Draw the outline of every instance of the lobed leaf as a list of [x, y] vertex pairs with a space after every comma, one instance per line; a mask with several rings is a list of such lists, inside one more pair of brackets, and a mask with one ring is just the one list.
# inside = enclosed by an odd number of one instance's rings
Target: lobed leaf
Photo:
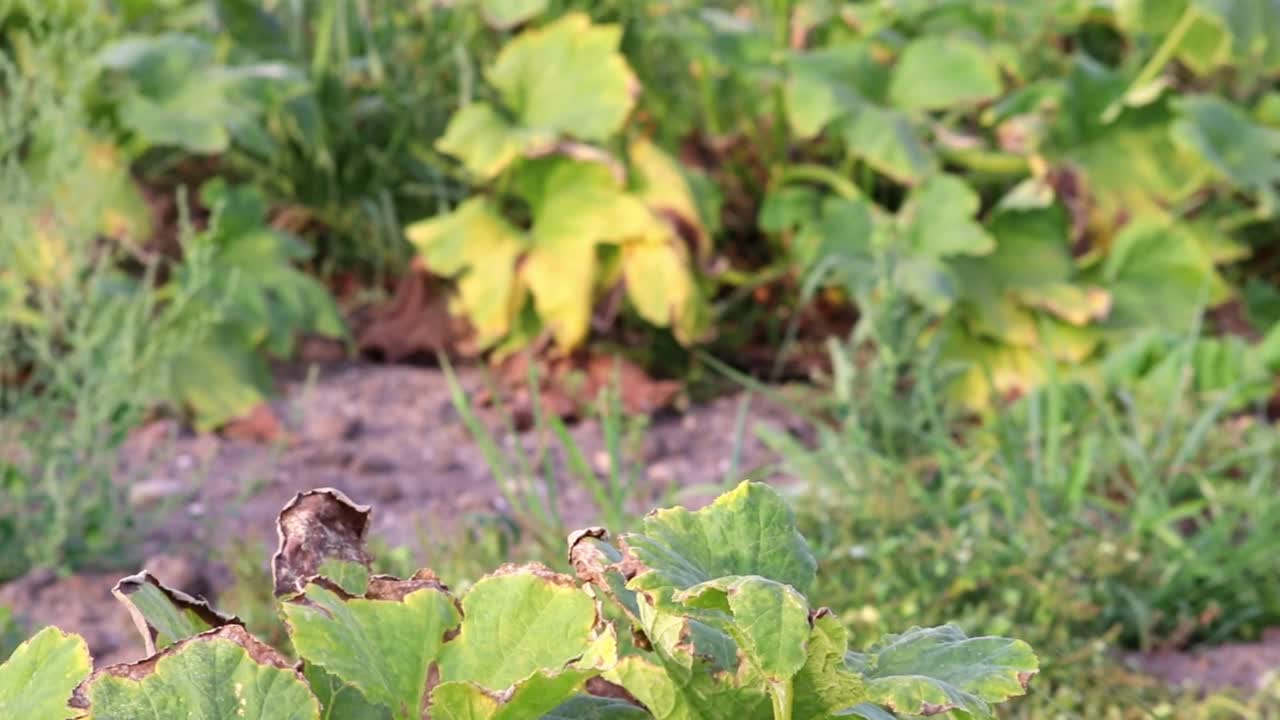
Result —
[[441, 682], [470, 681], [490, 690], [504, 690], [542, 669], [561, 668], [583, 656], [593, 642], [592, 631], [597, 619], [594, 601], [568, 577], [554, 573], [539, 565], [514, 566], [508, 565], [477, 582], [462, 600], [463, 620], [457, 636], [443, 648], [439, 661]]
[[417, 718], [423, 705], [430, 665], [439, 658], [446, 634], [458, 625], [460, 614], [451, 595], [429, 572], [424, 571], [406, 581], [375, 575], [364, 597], [352, 597], [334, 585], [322, 580], [307, 584], [302, 594], [281, 605], [294, 647], [303, 658], [358, 690], [368, 701], [389, 708], [395, 718]]
[[792, 587], [758, 576], [727, 576], [699, 584], [675, 594], [674, 599], [692, 608], [714, 610], [728, 615], [731, 619], [725, 630], [734, 638], [750, 660], [773, 682], [789, 681], [806, 663], [806, 646], [810, 633], [808, 601]]
[[705, 582], [727, 576], [756, 575], [789, 585], [802, 593], [812, 584], [816, 573], [816, 562], [795, 525], [794, 515], [776, 490], [762, 483], [743, 482], [733, 490], [720, 496], [710, 505], [697, 511], [678, 507], [654, 511], [644, 518], [642, 532], [623, 536], [626, 552], [641, 568], [628, 587], [641, 591], [665, 588], [685, 590]]
[[0, 664], [0, 718], [31, 718], [35, 720], [69, 720], [80, 717], [82, 713], [67, 705], [74, 691], [90, 674], [91, 662], [87, 645], [80, 636], [63, 632], [53, 627], [47, 627], [19, 646], [6, 661]]
[[137, 663], [111, 666], [98, 671], [77, 690], [76, 705], [91, 710], [93, 720], [172, 720], [177, 717], [189, 720], [319, 720], [321, 707], [302, 676], [282, 655], [256, 640], [239, 625], [227, 625], [174, 644], [147, 659]]
[[868, 699], [895, 712], [913, 715], [930, 715], [948, 712], [959, 718], [985, 719], [994, 717], [991, 705], [1025, 693], [1030, 678], [1038, 672], [1038, 660], [1027, 645], [1021, 641], [995, 637], [969, 638], [954, 625], [932, 628], [915, 628], [899, 635], [890, 635], [866, 654], [848, 653], [846, 662], [865, 676]]
[[585, 13], [571, 13], [542, 28], [525, 31], [503, 48], [485, 76], [499, 90], [505, 103], [514, 111], [521, 127], [598, 142], [605, 141], [621, 128], [631, 110], [638, 92], [638, 82], [619, 49], [622, 28], [614, 25], [593, 25]]

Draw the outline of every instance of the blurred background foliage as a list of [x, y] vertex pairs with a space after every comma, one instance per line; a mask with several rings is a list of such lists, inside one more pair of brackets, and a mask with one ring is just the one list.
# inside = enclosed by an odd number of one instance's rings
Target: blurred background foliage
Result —
[[[1280, 4], [1274, 0], [901, 0], [897, 2], [610, 0], [0, 0], [0, 450], [0, 542], [24, 551], [0, 561], [0, 578], [40, 565], [78, 566], [117, 554], [136, 530], [111, 478], [115, 448], [151, 412], [179, 413], [204, 431], [243, 415], [270, 396], [271, 360], [292, 357], [302, 333], [352, 341], [352, 309], [413, 272], [430, 273], [448, 288], [448, 309], [465, 328], [460, 354], [497, 359], [528, 348], [548, 357], [618, 347], [651, 372], [697, 383], [724, 372], [764, 394], [795, 367], [819, 388], [802, 406], [819, 429], [815, 448], [775, 435], [811, 537], [822, 546], [830, 603], [862, 609], [842, 619], [856, 632], [958, 620], [967, 630], [1024, 636], [1046, 657], [1045, 684], [1012, 711], [1031, 717], [1274, 717], [1275, 695], [1190, 701], [1119, 670], [1116, 652], [1247, 639], [1280, 622], [1273, 396], [1280, 355]], [[619, 521], [627, 514], [617, 483], [600, 510]]]

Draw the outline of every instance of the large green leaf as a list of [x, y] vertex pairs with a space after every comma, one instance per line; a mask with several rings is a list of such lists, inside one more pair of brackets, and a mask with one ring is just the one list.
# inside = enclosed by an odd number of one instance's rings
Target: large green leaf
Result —
[[1215, 172], [1238, 188], [1259, 193], [1267, 209], [1272, 212], [1280, 211], [1280, 199], [1275, 188], [1280, 181], [1280, 131], [1256, 124], [1239, 108], [1215, 96], [1196, 95], [1179, 98], [1176, 105], [1182, 116], [1173, 124], [1172, 133], [1177, 142], [1196, 154], [1214, 168]]
[[68, 720], [81, 716], [80, 712], [67, 706], [73, 691], [90, 674], [91, 662], [87, 646], [80, 636], [64, 633], [53, 627], [47, 627], [19, 646], [7, 660], [0, 664], [0, 718], [30, 718], [34, 720]]
[[982, 48], [959, 36], [929, 34], [918, 37], [905, 48], [894, 69], [890, 90], [890, 98], [895, 106], [909, 110], [933, 110], [974, 103], [994, 97], [1001, 92], [1002, 86], [998, 68], [993, 58]]
[[305, 664], [303, 670], [310, 688], [320, 703], [322, 710], [322, 720], [393, 720], [390, 708], [370, 701], [356, 688], [348, 684], [318, 665]]
[[615, 668], [604, 675], [605, 679], [620, 685], [641, 702], [657, 720], [716, 720], [727, 717], [743, 720], [765, 720], [770, 717], [770, 700], [763, 687], [737, 686], [723, 675], [716, 675], [703, 671], [680, 673], [670, 666], [655, 662], [641, 656], [630, 656], [622, 659]]
[[1187, 331], [1210, 300], [1214, 277], [1212, 262], [1196, 239], [1182, 227], [1170, 221], [1147, 219], [1130, 223], [1117, 236], [1101, 270], [1100, 283], [1111, 291], [1114, 303], [1106, 325], [1118, 328], [1160, 327], [1176, 331]]
[[697, 511], [678, 507], [658, 510], [645, 517], [642, 531], [622, 537], [627, 553], [640, 564], [640, 571], [628, 584], [639, 591], [666, 588], [684, 590], [704, 582], [731, 575], [756, 575], [790, 585], [803, 594], [812, 583], [816, 573], [816, 562], [805, 541], [796, 528], [793, 514], [777, 491], [761, 483], [743, 482], [733, 490], [720, 496], [712, 504]]
[[471, 681], [491, 690], [503, 690], [543, 668], [561, 668], [582, 656], [591, 645], [596, 616], [594, 601], [569, 578], [533, 565], [527, 566], [508, 566], [478, 581], [462, 600], [464, 618], [458, 636], [446, 645], [439, 660], [440, 681]]
[[94, 720], [172, 720], [177, 717], [192, 720], [320, 720], [320, 706], [302, 676], [284, 657], [256, 640], [238, 625], [228, 625], [172, 645], [151, 658], [134, 664], [112, 666], [96, 672], [82, 689], [81, 706], [86, 699]]
[[1025, 693], [1028, 681], [1038, 672], [1038, 660], [1029, 647], [1021, 641], [992, 637], [969, 638], [954, 625], [932, 628], [915, 628], [899, 635], [888, 636], [866, 654], [848, 653], [847, 663], [864, 674], [870, 700], [895, 712], [911, 715], [930, 715], [950, 711], [954, 717], [977, 720], [994, 717], [991, 705]]
[[806, 645], [810, 634], [808, 601], [792, 587], [758, 576], [726, 576], [699, 584], [675, 594], [674, 599], [692, 608], [714, 610], [728, 615], [730, 620], [725, 628], [751, 660], [773, 682], [789, 681], [806, 663]]
[[980, 198], [967, 182], [956, 176], [947, 174], [938, 174], [930, 177], [912, 192], [904, 212], [905, 229], [904, 239], [910, 252], [939, 257], [955, 255], [985, 255], [995, 249], [995, 241], [975, 218], [980, 205]]
[[850, 152], [862, 159], [876, 170], [901, 183], [911, 184], [928, 175], [936, 165], [934, 154], [922, 141], [906, 115], [900, 112], [866, 104], [841, 124], [846, 145]]
[[294, 647], [306, 661], [319, 666], [360, 691], [367, 700], [391, 708], [394, 718], [417, 718], [423, 704], [429, 668], [439, 657], [446, 633], [456, 627], [460, 617], [453, 599], [433, 577], [424, 575], [405, 580], [374, 577], [364, 597], [352, 597], [323, 581], [308, 584], [302, 596], [285, 602], [282, 607]]
[[867, 47], [855, 45], [807, 52], [795, 55], [788, 61], [788, 75], [783, 94], [788, 123], [796, 134], [803, 138], [812, 137], [829, 126], [843, 138], [848, 152], [862, 159], [878, 171], [900, 182], [912, 183], [927, 175], [935, 163], [932, 153], [919, 137], [906, 114], [883, 106], [880, 77], [884, 70], [873, 59]]

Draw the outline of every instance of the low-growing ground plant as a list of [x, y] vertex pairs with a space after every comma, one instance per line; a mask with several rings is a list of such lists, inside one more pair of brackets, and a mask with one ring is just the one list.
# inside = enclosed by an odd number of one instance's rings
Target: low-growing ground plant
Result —
[[961, 718], [993, 718], [993, 705], [1024, 693], [1039, 664], [1030, 647], [1017, 639], [967, 636], [955, 626], [916, 628], [884, 637], [865, 652], [850, 652], [848, 634], [835, 613], [812, 604], [806, 595], [816, 578], [816, 562], [781, 496], [766, 484], [744, 483], [697, 512], [679, 507], [655, 511], [644, 519], [641, 530], [611, 543], [605, 528], [588, 528], [569, 536], [569, 554], [577, 579], [536, 564], [502, 566], [457, 597], [428, 569], [404, 578], [373, 574], [365, 541], [371, 511], [331, 488], [299, 493], [278, 516], [279, 546], [272, 560], [274, 590], [297, 661], [253, 637], [236, 618], [166, 586], [146, 572], [120, 580], [113, 593], [127, 606], [143, 637], [148, 659], [94, 670], [83, 639], [48, 627], [18, 648], [0, 670], [0, 716], [33, 718], [236, 719], [505, 718], [811, 719], [952, 713]]

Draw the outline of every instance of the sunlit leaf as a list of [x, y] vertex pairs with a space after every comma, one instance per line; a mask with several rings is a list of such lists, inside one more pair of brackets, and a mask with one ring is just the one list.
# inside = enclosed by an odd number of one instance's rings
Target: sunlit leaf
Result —
[[90, 674], [91, 662], [87, 646], [81, 637], [61, 632], [58, 628], [47, 627], [19, 646], [7, 660], [0, 664], [0, 718], [29, 718], [43, 720], [67, 720], [80, 717], [81, 712], [67, 706], [73, 691]]
[[173, 645], [150, 658], [134, 664], [111, 666], [95, 673], [83, 690], [94, 718], [102, 720], [172, 720], [177, 717], [195, 720], [319, 720], [320, 707], [301, 674], [281, 655], [254, 639], [239, 625], [228, 625]]

